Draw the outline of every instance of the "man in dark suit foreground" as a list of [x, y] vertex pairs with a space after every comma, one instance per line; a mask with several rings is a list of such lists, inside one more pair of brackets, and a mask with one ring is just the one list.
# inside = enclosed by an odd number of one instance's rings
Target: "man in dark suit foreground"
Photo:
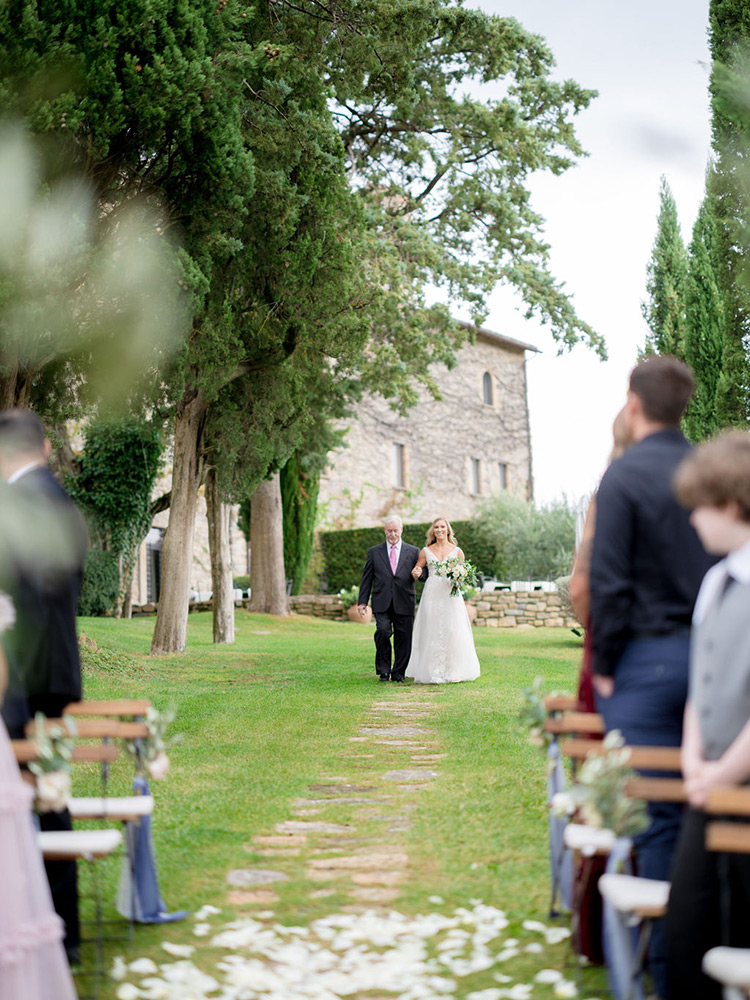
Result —
[[[0, 552], [0, 584], [12, 597], [16, 611], [16, 625], [4, 635], [4, 645], [9, 664], [9, 686], [1, 713], [12, 738], [23, 738], [25, 724], [39, 710], [49, 717], [59, 717], [67, 704], [82, 697], [80, 660], [76, 630], [76, 614], [88, 536], [81, 514], [47, 466], [51, 448], [40, 419], [29, 410], [13, 409], [0, 412], [0, 475], [2, 479], [2, 544]], [[65, 948], [71, 960], [76, 960], [79, 943], [78, 906], [75, 862], [49, 862], [46, 867], [56, 910], [66, 924]], [[45, 813], [39, 818], [42, 830], [71, 829], [68, 810], [58, 813]]]
[[[384, 522], [386, 541], [369, 549], [362, 577], [358, 600], [360, 614], [364, 615], [372, 593], [372, 610], [376, 620], [375, 642], [376, 648], [376, 671], [380, 681], [404, 682], [404, 674], [410, 658], [416, 602], [415, 595], [415, 581], [411, 574], [419, 556], [419, 549], [401, 541], [403, 526], [400, 517], [391, 516]], [[391, 638], [393, 634], [393, 667], [391, 671]]]

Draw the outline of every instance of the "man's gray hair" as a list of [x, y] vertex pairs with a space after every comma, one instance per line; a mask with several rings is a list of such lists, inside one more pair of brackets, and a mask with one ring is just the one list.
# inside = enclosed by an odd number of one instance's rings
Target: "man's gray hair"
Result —
[[401, 518], [397, 515], [389, 515], [384, 521], [384, 527], [387, 527], [388, 525], [393, 523], [397, 524], [401, 527], [403, 527], [403, 523]]

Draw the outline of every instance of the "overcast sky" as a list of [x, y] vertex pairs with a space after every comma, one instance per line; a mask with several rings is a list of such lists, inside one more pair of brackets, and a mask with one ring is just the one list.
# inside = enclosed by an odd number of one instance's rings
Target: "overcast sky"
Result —
[[542, 503], [564, 494], [576, 499], [594, 489], [609, 452], [611, 422], [624, 401], [628, 375], [647, 333], [639, 306], [645, 294], [645, 273], [655, 234], [660, 176], [665, 174], [674, 193], [686, 243], [702, 198], [705, 168], [710, 146], [707, 28], [708, 0], [633, 0], [626, 4], [609, 0], [467, 0], [467, 6], [481, 7], [489, 13], [514, 16], [528, 29], [545, 37], [557, 60], [556, 78], [572, 78], [585, 87], [598, 90], [600, 96], [577, 119], [577, 133], [590, 156], [561, 177], [538, 177], [532, 182], [533, 206], [546, 218], [553, 273], [571, 292], [578, 314], [606, 338], [610, 359], [604, 364], [581, 345], [562, 357], [545, 329], [523, 318], [510, 294], [499, 291], [492, 296], [486, 327], [536, 345], [543, 353], [528, 357], [535, 496]]

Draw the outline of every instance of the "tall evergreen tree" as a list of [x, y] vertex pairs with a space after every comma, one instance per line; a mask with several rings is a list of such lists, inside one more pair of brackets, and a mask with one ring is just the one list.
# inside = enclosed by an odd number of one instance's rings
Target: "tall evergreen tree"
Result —
[[724, 301], [725, 316], [722, 373], [717, 403], [717, 416], [723, 426], [745, 426], [750, 415], [750, 369], [745, 345], [750, 331], [750, 292], [748, 242], [750, 227], [750, 179], [746, 173], [750, 138], [750, 120], [745, 89], [748, 47], [750, 43], [750, 7], [742, 0], [711, 0], [709, 11], [709, 41], [713, 61], [710, 85], [712, 116], [712, 138], [716, 167], [712, 184], [717, 224], [717, 282]]
[[667, 180], [662, 175], [660, 191], [660, 209], [657, 222], [657, 234], [653, 245], [651, 258], [647, 268], [647, 286], [648, 300], [642, 303], [642, 312], [650, 331], [646, 344], [646, 353], [669, 354], [682, 358], [684, 351], [685, 327], [685, 289], [687, 273], [687, 257], [679, 223], [676, 204]]
[[717, 277], [717, 228], [714, 216], [715, 203], [711, 191], [713, 182], [711, 169], [707, 175], [707, 193], [697, 216], [689, 249], [686, 295], [685, 358], [692, 367], [696, 377], [696, 390], [684, 418], [684, 430], [690, 440], [697, 443], [714, 435], [725, 423], [726, 376], [723, 370], [725, 317], [723, 297], [719, 289]]

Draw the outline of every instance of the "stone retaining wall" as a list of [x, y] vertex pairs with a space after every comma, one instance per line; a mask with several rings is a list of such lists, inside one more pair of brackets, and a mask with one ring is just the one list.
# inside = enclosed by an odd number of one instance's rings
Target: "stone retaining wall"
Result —
[[[477, 594], [470, 603], [477, 608], [476, 626], [502, 628], [519, 627], [577, 627], [578, 623], [574, 618], [568, 617], [557, 593], [496, 591]], [[295, 613], [339, 621], [348, 620], [338, 595], [302, 595], [290, 597], [290, 608]], [[209, 611], [212, 606], [210, 602], [191, 602], [190, 611]], [[133, 614], [147, 614], [156, 612], [154, 604], [133, 608]], [[247, 599], [241, 602], [237, 602], [237, 606], [247, 607], [250, 603]]]

